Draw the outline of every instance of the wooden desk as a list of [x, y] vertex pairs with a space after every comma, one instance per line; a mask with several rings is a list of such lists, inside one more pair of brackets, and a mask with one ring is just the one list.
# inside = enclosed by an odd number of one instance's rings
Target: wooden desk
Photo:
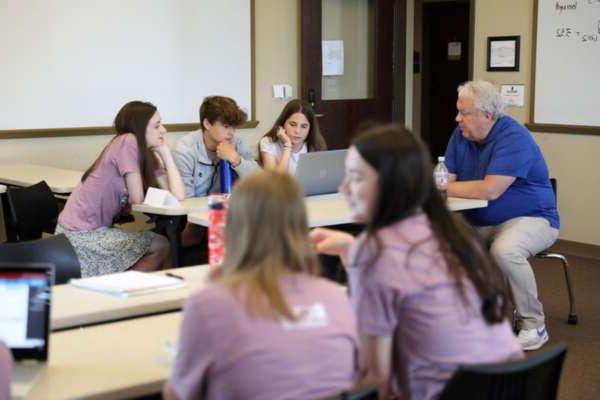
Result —
[[[352, 221], [347, 204], [343, 197], [340, 193], [331, 194], [305, 197], [305, 202], [307, 210], [309, 227], [331, 226], [341, 224], [351, 223]], [[449, 209], [453, 211], [459, 211], [469, 209], [486, 207], [488, 203], [486, 200], [480, 200], [457, 198], [448, 198], [447, 203]], [[203, 226], [208, 226], [208, 210], [206, 206], [201, 210], [188, 214], [188, 221]]]
[[10, 185], [23, 187], [30, 186], [43, 180], [45, 180], [52, 191], [56, 194], [70, 194], [80, 181], [83, 172], [74, 170], [50, 167], [31, 164], [2, 164], [0, 167], [0, 183]]
[[[184, 302], [192, 292], [203, 286], [208, 273], [208, 265], [181, 268], [169, 271], [185, 278], [186, 286], [182, 288], [164, 290], [142, 295], [124, 298], [74, 287], [68, 284], [54, 286], [52, 295], [51, 330], [61, 330], [93, 324], [108, 322], [126, 318], [136, 317], [164, 312], [180, 310]], [[167, 271], [159, 271], [154, 274], [163, 274]]]
[[165, 380], [168, 376], [170, 359], [164, 345], [168, 342], [172, 343], [177, 339], [182, 312], [177, 312], [84, 328], [53, 333], [50, 337], [49, 359], [46, 368], [36, 379], [27, 397], [32, 400], [39, 399], [51, 399], [100, 398], [104, 399], [129, 398], [159, 393]]

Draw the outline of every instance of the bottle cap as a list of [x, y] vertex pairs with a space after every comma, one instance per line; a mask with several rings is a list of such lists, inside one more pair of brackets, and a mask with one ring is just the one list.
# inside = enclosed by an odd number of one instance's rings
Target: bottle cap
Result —
[[445, 161], [445, 157], [443, 156], [439, 156], [438, 159], [439, 162], [443, 162]]

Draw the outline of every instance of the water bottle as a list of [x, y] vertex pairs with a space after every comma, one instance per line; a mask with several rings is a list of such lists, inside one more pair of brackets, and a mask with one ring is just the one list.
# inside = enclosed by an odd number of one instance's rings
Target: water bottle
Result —
[[438, 162], [433, 171], [435, 185], [438, 190], [444, 199], [445, 200], [447, 196], [446, 193], [449, 177], [449, 173], [447, 168], [444, 162], [446, 157], [440, 156], [438, 158]]
[[220, 193], [230, 193], [231, 191], [232, 176], [230, 164], [227, 160], [219, 160], [218, 166], [220, 179]]
[[218, 194], [211, 194], [208, 198], [208, 260], [211, 268], [218, 268], [223, 262], [225, 253], [224, 234], [228, 204], [228, 195]]

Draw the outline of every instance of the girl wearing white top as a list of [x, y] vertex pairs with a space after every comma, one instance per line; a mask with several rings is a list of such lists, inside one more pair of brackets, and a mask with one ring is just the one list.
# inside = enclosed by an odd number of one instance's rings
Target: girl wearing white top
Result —
[[326, 143], [321, 133], [313, 110], [309, 103], [299, 99], [288, 102], [270, 130], [262, 138], [259, 143], [259, 152], [262, 165], [267, 169], [273, 169], [281, 171], [287, 171], [291, 174], [295, 174], [299, 155], [306, 152], [326, 150]]

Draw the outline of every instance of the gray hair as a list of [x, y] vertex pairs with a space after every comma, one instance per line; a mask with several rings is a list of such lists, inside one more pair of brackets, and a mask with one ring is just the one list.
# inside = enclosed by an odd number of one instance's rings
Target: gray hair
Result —
[[494, 120], [499, 118], [504, 115], [504, 102], [497, 87], [493, 84], [487, 81], [479, 80], [469, 81], [462, 84], [457, 89], [459, 97], [467, 97], [473, 100], [475, 107], [479, 110], [491, 114]]

